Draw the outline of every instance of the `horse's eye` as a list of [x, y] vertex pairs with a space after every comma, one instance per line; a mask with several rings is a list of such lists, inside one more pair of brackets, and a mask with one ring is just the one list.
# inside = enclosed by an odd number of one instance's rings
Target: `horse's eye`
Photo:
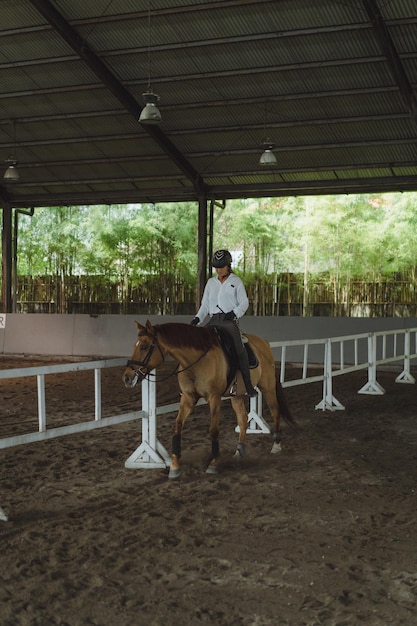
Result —
[[139, 348], [143, 351], [148, 350], [149, 346], [148, 346], [144, 344]]

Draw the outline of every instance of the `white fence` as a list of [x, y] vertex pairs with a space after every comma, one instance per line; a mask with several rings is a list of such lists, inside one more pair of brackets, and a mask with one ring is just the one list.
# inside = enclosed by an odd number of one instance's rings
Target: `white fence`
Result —
[[[34, 432], [0, 439], [0, 449], [53, 438], [60, 436], [82, 432], [138, 419], [141, 415], [139, 411], [132, 412], [106, 418], [102, 418], [101, 391], [101, 371], [106, 368], [122, 366], [126, 365], [126, 359], [119, 358], [95, 361], [10, 369], [0, 371], [0, 379], [26, 378], [36, 376], [37, 380], [38, 415], [38, 431]], [[94, 391], [95, 401], [94, 420], [69, 425], [56, 428], [48, 428], [47, 421], [45, 389], [45, 376], [51, 374], [58, 374], [68, 372], [83, 371], [94, 370]]]
[[[157, 416], [176, 411], [179, 403], [156, 407], [156, 378], [142, 381], [142, 410], [105, 418], [101, 418], [101, 370], [105, 368], [124, 366], [127, 359], [116, 358], [96, 361], [13, 369], [0, 371], [0, 379], [37, 377], [38, 415], [38, 431], [0, 439], [0, 449], [118, 424], [142, 418], [142, 442], [126, 462], [125, 466], [131, 468], [144, 468], [165, 467], [170, 464], [170, 456], [157, 437]], [[415, 383], [411, 371], [411, 361], [417, 358], [417, 328], [412, 328], [321, 339], [270, 342], [280, 366], [280, 380], [284, 388], [319, 381], [323, 383], [322, 398], [314, 408], [324, 410], [344, 410], [343, 405], [333, 396], [332, 381], [334, 377], [364, 369], [368, 369], [368, 381], [357, 393], [379, 395], [385, 392], [377, 381], [377, 366], [399, 363], [403, 371], [395, 378], [398, 383]], [[48, 429], [45, 393], [45, 375], [81, 370], [94, 370], [95, 406], [94, 420]], [[260, 391], [258, 397], [250, 400], [248, 433], [268, 433], [269, 428], [262, 416], [262, 399]], [[290, 363], [299, 363], [302, 353], [301, 378], [286, 381], [285, 376]], [[315, 362], [309, 362], [309, 349], [315, 345]], [[0, 506], [0, 520], [7, 518]], [[322, 359], [316, 358], [319, 350]]]
[[[413, 328], [322, 339], [270, 342], [271, 347], [279, 352], [275, 359], [280, 362], [280, 380], [283, 388], [315, 382], [323, 382], [322, 399], [314, 408], [324, 410], [343, 410], [344, 406], [333, 396], [332, 381], [334, 377], [364, 369], [368, 369], [368, 381], [357, 393], [377, 395], [386, 393], [376, 380], [377, 367], [391, 363], [401, 363], [403, 369], [396, 379], [397, 383], [415, 383], [410, 370], [411, 360], [417, 357], [417, 328]], [[164, 467], [170, 464], [169, 455], [157, 438], [156, 429], [156, 416], [177, 410], [178, 404], [160, 407], [156, 403], [156, 379], [143, 381], [142, 406], [143, 420], [142, 443], [126, 462], [125, 466], [129, 468]], [[270, 433], [269, 427], [262, 417], [262, 395], [259, 390], [257, 398], [250, 399], [249, 416], [247, 433]], [[288, 364], [292, 362], [298, 362], [300, 354], [300, 346], [302, 351], [301, 378], [286, 381], [285, 377]], [[317, 362], [317, 348], [315, 362], [309, 363], [308, 352], [312, 345], [321, 348], [321, 360]], [[322, 370], [317, 374], [318, 369]]]
[[[417, 357], [417, 328], [386, 331], [304, 341], [270, 342], [271, 348], [278, 348], [282, 351], [279, 359], [281, 364], [280, 378], [283, 388], [318, 381], [323, 381], [323, 393], [322, 400], [314, 408], [325, 410], [345, 409], [332, 394], [332, 379], [343, 374], [368, 369], [368, 381], [357, 393], [379, 395], [385, 392], [376, 379], [377, 367], [388, 364], [398, 363], [402, 364], [402, 371], [396, 378], [396, 382], [403, 383], [414, 383], [415, 379], [411, 374], [411, 361]], [[302, 375], [298, 380], [285, 381], [286, 365], [291, 359], [290, 349], [303, 345]], [[308, 350], [311, 345], [322, 346], [322, 362], [318, 363], [308, 363]], [[309, 368], [317, 369], [319, 364], [323, 371], [318, 375], [309, 375]]]

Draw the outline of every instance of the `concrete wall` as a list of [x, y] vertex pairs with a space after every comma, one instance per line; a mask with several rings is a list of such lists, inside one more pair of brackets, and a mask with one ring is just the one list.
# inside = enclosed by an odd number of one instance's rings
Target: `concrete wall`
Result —
[[[172, 321], [189, 323], [193, 316], [160, 316], [106, 315], [94, 316], [78, 314], [74, 315], [42, 314], [2, 314], [0, 321], [0, 354], [12, 354], [95, 357], [130, 357], [137, 333], [134, 320], [145, 323], [147, 318], [153, 323], [162, 323]], [[241, 319], [241, 329], [261, 336], [269, 341], [292, 340], [346, 336], [354, 334], [396, 329], [415, 328], [417, 324], [417, 318], [344, 318], [254, 317], [248, 316]]]

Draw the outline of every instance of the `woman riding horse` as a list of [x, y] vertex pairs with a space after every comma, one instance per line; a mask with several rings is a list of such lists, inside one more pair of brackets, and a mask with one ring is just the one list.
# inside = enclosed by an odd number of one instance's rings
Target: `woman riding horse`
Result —
[[257, 397], [257, 392], [251, 383], [248, 355], [243, 343], [238, 321], [248, 309], [249, 303], [245, 287], [241, 279], [232, 271], [232, 257], [229, 251], [223, 249], [215, 252], [212, 258], [212, 265], [215, 269], [217, 275], [210, 278], [205, 287], [200, 307], [190, 325], [201, 325], [209, 315], [208, 325], [219, 327], [227, 332], [232, 340], [239, 368], [249, 397]]
[[[207, 326], [198, 328], [179, 323], [169, 323], [152, 325], [148, 319], [145, 325], [136, 322], [138, 333], [132, 356], [123, 375], [124, 385], [131, 388], [146, 377], [151, 376], [153, 370], [159, 368], [169, 355], [178, 363], [172, 374], [178, 375], [178, 381], [181, 392], [178, 414], [175, 420], [169, 478], [177, 478], [180, 474], [181, 441], [184, 424], [200, 397], [204, 398], [208, 404], [210, 412], [210, 431], [212, 447], [207, 473], [216, 473], [219, 454], [219, 425], [222, 403], [222, 397], [226, 390], [229, 370], [229, 363], [221, 345], [218, 334], [213, 327]], [[254, 335], [248, 334], [246, 336], [257, 359], [258, 365], [253, 371], [256, 384], [260, 389], [274, 419], [273, 446], [271, 452], [275, 454], [281, 450], [280, 416], [296, 431], [297, 425], [290, 412], [279, 379], [271, 347], [267, 341]], [[236, 416], [239, 429], [239, 439], [237, 447], [237, 459], [244, 455], [248, 417], [244, 394], [237, 393], [229, 397]]]

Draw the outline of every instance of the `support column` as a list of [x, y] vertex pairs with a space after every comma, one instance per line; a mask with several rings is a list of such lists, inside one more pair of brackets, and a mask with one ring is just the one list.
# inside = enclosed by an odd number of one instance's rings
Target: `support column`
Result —
[[198, 221], [198, 280], [196, 294], [196, 309], [199, 308], [204, 289], [207, 279], [207, 198], [202, 194], [199, 198]]
[[2, 204], [2, 312], [7, 313], [12, 313], [12, 208], [10, 204], [4, 201]]

